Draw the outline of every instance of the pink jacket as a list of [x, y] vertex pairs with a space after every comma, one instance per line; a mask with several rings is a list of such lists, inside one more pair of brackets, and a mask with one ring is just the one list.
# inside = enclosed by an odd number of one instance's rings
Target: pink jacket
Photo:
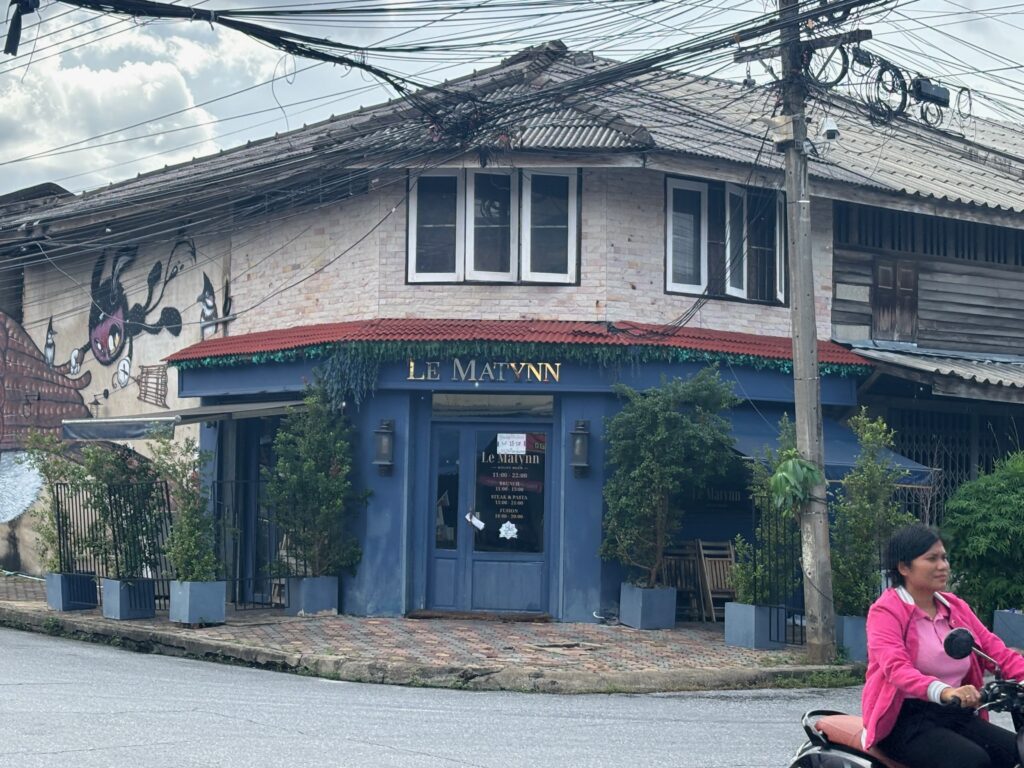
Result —
[[[916, 654], [918, 642], [916, 632], [909, 631], [915, 606], [906, 602], [895, 588], [888, 588], [871, 607], [867, 619], [868, 664], [862, 698], [862, 716], [865, 728], [862, 740], [868, 749], [889, 734], [895, 724], [904, 700], [911, 698], [927, 700], [928, 687], [936, 679], [918, 672], [912, 661]], [[950, 608], [950, 627], [964, 627], [971, 631], [978, 646], [999, 663], [1005, 677], [1024, 681], [1024, 657], [1009, 650], [998, 637], [986, 629], [966, 602], [951, 593], [937, 593], [936, 597]], [[979, 658], [972, 654], [972, 664], [963, 682], [981, 688], [983, 680], [983, 671]]]

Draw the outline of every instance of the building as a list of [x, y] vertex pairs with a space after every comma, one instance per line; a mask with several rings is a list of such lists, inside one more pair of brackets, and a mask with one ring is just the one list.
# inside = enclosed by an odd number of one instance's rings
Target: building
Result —
[[[202, 445], [216, 456], [211, 471], [219, 510], [241, 534], [234, 565], [247, 599], [258, 600], [260, 570], [271, 551], [257, 483], [278, 418], [319, 371], [352, 396], [348, 408], [357, 429], [358, 482], [372, 493], [361, 527], [364, 561], [344, 586], [346, 611], [388, 616], [422, 610], [542, 612], [561, 620], [586, 620], [616, 600], [621, 567], [600, 561], [604, 419], [616, 412], [615, 381], [641, 388], [715, 364], [745, 402], [733, 415], [737, 446], [748, 455], [773, 438], [776, 419], [793, 405], [781, 161], [758, 117], [771, 112], [772, 90], [660, 71], [640, 76], [554, 41], [409, 101], [390, 102], [80, 196], [12, 201], [0, 211], [0, 258], [23, 277], [0, 292], [7, 327], [3, 446], [16, 449], [21, 422], [86, 437], [126, 438], [154, 417], [196, 424]], [[876, 126], [853, 104], [838, 99], [827, 108], [840, 119], [843, 139], [811, 162], [815, 284], [828, 472], [838, 479], [850, 462], [850, 433], [840, 422], [863, 401], [903, 408], [910, 399], [937, 413], [932, 393], [900, 391], [908, 363], [882, 360], [883, 337], [905, 327], [898, 288], [887, 294], [885, 259], [933, 253], [889, 247], [901, 221], [941, 220], [927, 237], [949, 239], [960, 227], [1017, 244], [1021, 178], [1013, 161], [990, 161], [998, 152], [905, 118], [889, 124], [881, 150]], [[686, 536], [724, 539], [751, 531], [751, 511], [738, 482], [687, 510]], [[918, 340], [950, 338], [940, 327], [927, 337], [924, 308], [935, 300], [921, 266]], [[999, 132], [1001, 147], [1020, 146], [1020, 131], [978, 120], [978, 136]], [[32, 376], [17, 378], [11, 349], [31, 358]], [[931, 259], [931, 272], [956, 274], [956, 256]], [[986, 398], [996, 386], [968, 393], [967, 411]], [[998, 265], [1007, 274], [1020, 269], [1019, 253]], [[963, 179], [980, 179], [967, 195]], [[911, 152], [927, 140], [929, 154]]]

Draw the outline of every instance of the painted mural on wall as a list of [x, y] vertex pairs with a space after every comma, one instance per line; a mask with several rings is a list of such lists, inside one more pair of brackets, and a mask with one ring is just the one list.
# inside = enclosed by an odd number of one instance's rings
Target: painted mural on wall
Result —
[[[170, 297], [181, 299], [183, 287], [194, 316], [191, 335], [206, 340], [230, 322], [231, 298], [227, 279], [218, 291], [210, 274], [199, 272], [196, 245], [190, 238], [178, 238], [165, 257], [141, 264], [137, 247], [106, 249], [88, 268], [88, 307], [82, 303], [74, 316], [58, 299], [30, 324], [46, 332], [29, 334], [12, 316], [0, 313], [0, 522], [18, 517], [31, 506], [38, 494], [40, 481], [34, 470], [16, 461], [30, 431], [58, 433], [63, 420], [137, 412], [131, 408], [104, 408], [129, 391], [137, 393], [137, 400], [158, 408], [168, 408], [168, 370], [166, 364], [147, 364], [167, 353], [167, 342], [143, 353], [149, 337], [180, 337], [183, 329], [183, 312]], [[197, 297], [192, 286], [202, 274], [202, 290]], [[193, 310], [190, 297], [196, 296]]]
[[[0, 311], [0, 452], [21, 449], [30, 430], [59, 431], [62, 419], [85, 418], [90, 415], [81, 391], [90, 384], [92, 377], [89, 371], [75, 377], [70, 376], [70, 364], [54, 365], [47, 360], [49, 352], [41, 350], [21, 326], [10, 317]], [[47, 333], [48, 339], [52, 333], [52, 326]]]
[[[195, 249], [191, 241], [178, 241], [165, 264], [161, 261], [154, 262], [147, 276], [145, 300], [134, 302], [129, 309], [129, 298], [123, 284], [123, 275], [136, 259], [137, 251], [136, 247], [119, 249], [110, 255], [104, 251], [94, 265], [91, 278], [90, 305], [88, 324], [88, 341], [80, 347], [72, 350], [69, 362], [72, 373], [76, 373], [81, 367], [85, 354], [90, 351], [97, 362], [105, 366], [117, 366], [112, 383], [117, 388], [125, 388], [131, 380], [135, 340], [141, 334], [155, 335], [165, 330], [174, 336], [180, 335], [182, 325], [181, 313], [177, 308], [166, 306], [160, 308], [167, 286], [185, 265], [184, 259], [195, 261]], [[111, 263], [109, 276], [104, 277], [108, 258]], [[159, 309], [158, 318], [151, 317]]]
[[197, 298], [201, 308], [200, 321], [201, 339], [205, 340], [215, 334], [222, 324], [229, 322], [232, 302], [228, 280], [224, 282], [222, 313], [218, 312], [216, 292], [208, 275], [204, 271], [203, 276], [203, 290]]

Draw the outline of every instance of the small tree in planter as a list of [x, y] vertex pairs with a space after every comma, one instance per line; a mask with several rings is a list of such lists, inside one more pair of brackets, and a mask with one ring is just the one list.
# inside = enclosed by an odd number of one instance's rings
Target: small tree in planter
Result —
[[218, 578], [219, 562], [217, 557], [214, 522], [202, 481], [202, 471], [208, 459], [207, 454], [200, 452], [194, 438], [175, 443], [169, 436], [159, 436], [151, 444], [154, 465], [159, 476], [167, 482], [173, 507], [173, 517], [167, 547], [167, 558], [176, 577], [170, 584], [170, 598], [169, 617], [172, 622], [188, 625], [207, 625], [223, 623], [225, 619], [226, 583]]
[[[783, 496], [781, 504], [773, 495], [772, 482], [784, 463], [795, 456], [795, 431], [792, 423], [785, 414], [779, 424], [779, 452], [766, 449], [762, 460], [751, 462], [749, 492], [759, 517], [752, 543], [738, 535], [734, 544], [737, 560], [732, 573], [736, 602], [726, 604], [725, 642], [730, 645], [761, 649], [782, 647], [785, 642], [786, 604], [801, 584], [798, 555], [799, 529], [794, 511]], [[773, 640], [770, 627], [773, 617], [783, 631], [783, 636]], [[798, 548], [794, 554], [794, 542]]]
[[331, 407], [322, 386], [314, 386], [307, 391], [304, 409], [295, 409], [286, 415], [274, 438], [275, 465], [264, 470], [265, 490], [285, 550], [278, 565], [288, 576], [288, 611], [299, 616], [338, 612], [338, 575], [353, 570], [361, 559], [361, 551], [352, 529], [359, 508], [367, 496], [354, 493], [351, 482], [351, 451], [348, 426], [342, 414]]
[[948, 546], [954, 554], [952, 562], [957, 585], [957, 594], [970, 602], [981, 619], [991, 624], [1000, 636], [1014, 645], [1019, 645], [1024, 634], [1024, 627], [1014, 626], [1024, 622], [1024, 614], [1016, 613], [1024, 607], [1024, 581], [1020, 578], [1024, 569], [1024, 451], [1018, 451], [997, 462], [991, 472], [961, 485], [946, 504], [944, 528]]
[[881, 592], [883, 551], [894, 530], [914, 521], [913, 516], [900, 507], [894, 497], [898, 482], [906, 473], [882, 456], [882, 451], [893, 448], [894, 434], [881, 418], [870, 419], [864, 408], [848, 422], [858, 438], [860, 452], [852, 470], [843, 478], [842, 487], [833, 495], [831, 539], [833, 595], [837, 619], [837, 643], [845, 648], [848, 658], [855, 661], [866, 661], [865, 617], [869, 608]]
[[[710, 482], [726, 474], [731, 461], [735, 461], [729, 424], [720, 414], [737, 402], [729, 385], [721, 381], [716, 370], [708, 367], [686, 381], [675, 379], [643, 393], [618, 384], [614, 391], [627, 401], [621, 411], [606, 422], [607, 456], [613, 470], [603, 489], [607, 508], [604, 520], [604, 538], [600, 551], [602, 558], [617, 560], [636, 573], [635, 583], [624, 582], [620, 596], [620, 622], [643, 628], [663, 628], [675, 625], [675, 588], [658, 587], [666, 547], [670, 546], [681, 527], [684, 511], [680, 503], [684, 490], [690, 489], [697, 498]], [[655, 603], [659, 608], [644, 607], [643, 603]]]
[[33, 465], [42, 477], [47, 491], [47, 505], [37, 521], [38, 541], [38, 554], [45, 573], [47, 603], [53, 610], [64, 611], [91, 609], [99, 605], [94, 572], [81, 572], [69, 548], [62, 550], [59, 532], [67, 529], [68, 521], [66, 511], [61, 505], [57, 487], [63, 484], [80, 484], [86, 481], [85, 469], [68, 455], [67, 445], [54, 435], [32, 431], [26, 440], [24, 460]]

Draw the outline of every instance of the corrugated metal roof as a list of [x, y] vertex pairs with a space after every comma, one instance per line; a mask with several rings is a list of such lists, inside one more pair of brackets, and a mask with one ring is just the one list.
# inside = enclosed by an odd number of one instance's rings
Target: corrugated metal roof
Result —
[[[386, 341], [499, 341], [531, 343], [670, 347], [728, 354], [746, 355], [768, 359], [791, 359], [792, 339], [686, 327], [675, 329], [666, 326], [621, 322], [615, 323], [560, 321], [503, 321], [394, 318], [322, 324], [209, 339], [187, 347], [165, 358], [170, 363], [221, 357], [245, 357], [334, 343]], [[852, 365], [869, 365], [864, 359], [841, 345], [828, 341], [819, 341], [819, 360], [824, 363]]]
[[[771, 89], [746, 89], [735, 83], [671, 71], [658, 71], [618, 82], [572, 88], [581, 78], [599, 76], [617, 63], [566, 51], [560, 43], [551, 43], [510, 58], [497, 67], [445, 84], [444, 89], [419, 96], [436, 112], [428, 118], [408, 101], [399, 99], [150, 174], [51, 205], [46, 211], [47, 221], [138, 204], [141, 211], [179, 204], [182, 196], [257, 195], [263, 189], [278, 189], [305, 173], [331, 174], [373, 158], [375, 164], [386, 165], [389, 152], [401, 168], [402, 158], [472, 147], [591, 152], [655, 151], [702, 157], [779, 170], [783, 159], [766, 140], [765, 125], [756, 119], [772, 113]], [[810, 162], [811, 177], [891, 192], [1024, 212], [1024, 128], [975, 118], [964, 126], [968, 136], [932, 129], [915, 119], [902, 117], [885, 126], [874, 125], [863, 107], [844, 97], [829, 95], [829, 103], [811, 104], [810, 118], [829, 112], [840, 124], [841, 140], [820, 147], [820, 156]], [[27, 214], [0, 214], [0, 230], [19, 226]], [[432, 124], [441, 120], [442, 142]]]
[[858, 354], [875, 361], [925, 373], [958, 378], [973, 383], [1024, 389], [1024, 359], [1019, 363], [970, 359], [932, 354], [917, 354], [876, 349], [857, 348]]

